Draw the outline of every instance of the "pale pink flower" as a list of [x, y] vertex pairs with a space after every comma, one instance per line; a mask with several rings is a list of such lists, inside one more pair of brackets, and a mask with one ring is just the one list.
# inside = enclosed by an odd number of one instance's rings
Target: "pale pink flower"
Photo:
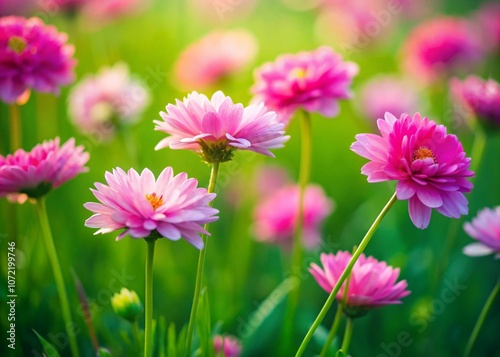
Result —
[[251, 14], [257, 5], [258, 0], [187, 0], [191, 11], [195, 13], [200, 21], [202, 21], [218, 25], [231, 21], [241, 20]]
[[[8, 155], [4, 157], [0, 154], [0, 197], [15, 194], [20, 194], [24, 193], [33, 198], [38, 198], [46, 194], [52, 189], [56, 188], [79, 174], [88, 170], [85, 166], [89, 158], [89, 154], [85, 152], [83, 146], [75, 146], [75, 141], [72, 137], [60, 147], [59, 138], [55, 138], [54, 140], [46, 141], [41, 144], [36, 145], [30, 152], [26, 152], [22, 149], [18, 149], [13, 155]], [[15, 195], [10, 197], [20, 199], [24, 196], [17, 196]]]
[[241, 353], [242, 349], [241, 342], [234, 337], [229, 335], [215, 335], [213, 340], [213, 344], [216, 356], [229, 357], [239, 357]]
[[475, 117], [484, 123], [500, 129], [500, 87], [499, 83], [492, 79], [484, 80], [476, 76], [471, 75], [467, 77], [462, 81], [455, 78], [450, 81], [452, 95], [467, 112], [462, 114], [467, 114], [471, 113], [473, 117]]
[[[287, 185], [278, 190], [271, 195], [267, 197], [255, 207], [254, 214], [254, 232], [257, 240], [264, 242], [280, 244], [287, 248], [291, 246], [293, 237], [294, 229], [297, 224], [299, 202], [299, 193], [300, 189], [298, 185]], [[321, 238], [320, 229], [321, 224], [324, 220], [333, 210], [333, 201], [326, 196], [322, 188], [319, 186], [311, 184], [306, 187], [303, 210], [304, 214], [303, 240], [304, 244], [307, 248], [312, 248], [319, 244]]]
[[38, 18], [27, 19], [22, 17], [9, 16], [0, 18], [0, 99], [5, 102], [12, 103], [26, 91], [32, 89], [37, 91], [58, 94], [60, 87], [71, 83], [74, 79], [74, 69], [76, 62], [73, 57], [74, 47], [66, 44], [67, 34], [57, 32], [55, 26], [47, 26]]
[[86, 0], [81, 10], [87, 20], [91, 25], [102, 24], [127, 15], [133, 15], [138, 13], [145, 9], [150, 4], [150, 0]]
[[269, 109], [274, 110], [278, 113], [280, 121], [287, 125], [297, 108], [310, 112], [318, 112], [326, 117], [336, 117], [340, 110], [338, 100], [351, 98], [350, 86], [353, 78], [358, 73], [358, 67], [355, 63], [343, 61], [341, 56], [328, 47], [321, 47], [311, 52], [302, 52], [293, 55], [288, 54], [278, 57], [275, 62], [265, 64], [255, 71], [255, 83], [251, 90], [255, 94], [254, 101], [264, 102]]
[[396, 76], [387, 75], [378, 76], [365, 83], [361, 89], [360, 102], [361, 109], [368, 118], [374, 121], [383, 117], [386, 112], [389, 112], [399, 117], [402, 113], [415, 112], [421, 107], [423, 101], [418, 90], [407, 81]]
[[156, 146], [156, 150], [166, 147], [174, 149], [187, 149], [196, 151], [208, 162], [223, 162], [231, 159], [235, 149], [248, 150], [274, 157], [268, 149], [281, 148], [289, 137], [284, 135], [284, 125], [276, 121], [276, 113], [267, 110], [262, 103], [250, 105], [244, 108], [242, 104], [234, 104], [231, 98], [218, 91], [209, 100], [205, 95], [194, 92], [190, 94], [182, 101], [176, 100], [176, 105], [168, 104], [165, 112], [160, 113], [163, 121], [158, 120], [154, 121], [156, 125], [155, 129], [170, 134], [170, 136], [161, 140]]
[[257, 193], [261, 198], [267, 197], [285, 186], [290, 184], [291, 180], [289, 174], [283, 167], [271, 165], [263, 165], [257, 169], [254, 180]]
[[83, 206], [95, 214], [85, 221], [85, 226], [100, 229], [93, 234], [106, 233], [123, 229], [116, 239], [119, 240], [128, 235], [133, 238], [162, 237], [175, 241], [183, 238], [198, 249], [203, 248], [203, 241], [199, 234], [210, 234], [203, 228], [204, 224], [217, 220], [217, 210], [208, 205], [217, 195], [207, 193], [206, 189], [197, 187], [198, 181], [188, 177], [184, 172], [174, 176], [172, 168], [167, 166], [160, 174], [157, 180], [149, 169], [144, 169], [140, 175], [134, 169], [130, 169], [128, 173], [119, 168], [105, 174], [107, 185], [95, 182], [96, 189], [91, 189], [94, 195], [101, 203], [88, 202]]
[[455, 73], [473, 68], [483, 57], [484, 49], [479, 39], [469, 23], [463, 19], [451, 17], [442, 17], [433, 19], [418, 26], [409, 34], [403, 47], [403, 54], [404, 58], [403, 65], [405, 70], [417, 80], [425, 84], [431, 83]]
[[[396, 304], [400, 304], [402, 298], [410, 294], [407, 288], [407, 284], [406, 280], [397, 281], [400, 272], [399, 268], [395, 268], [388, 266], [386, 262], [377, 260], [371, 256], [367, 257], [362, 253], [354, 265], [350, 275], [344, 310], [349, 316], [354, 317], [361, 316], [368, 310], [387, 305]], [[309, 270], [319, 285], [328, 293], [332, 291], [353, 256], [348, 251], [340, 251], [336, 254], [331, 254], [322, 253], [320, 257], [322, 268], [316, 264], [311, 264]], [[336, 295], [336, 300], [340, 302], [343, 299], [346, 283], [345, 281]]]
[[479, 212], [475, 218], [470, 222], [465, 223], [464, 226], [465, 231], [473, 238], [479, 242], [469, 244], [463, 249], [463, 253], [470, 256], [481, 256], [495, 253], [495, 258], [500, 258], [500, 206], [492, 209], [488, 208], [485, 208]]
[[368, 182], [378, 182], [390, 180], [397, 180], [396, 192], [398, 200], [408, 200], [409, 215], [415, 226], [422, 229], [428, 226], [433, 208], [447, 217], [457, 218], [468, 213], [468, 202], [464, 195], [474, 187], [467, 178], [475, 174], [469, 170], [470, 161], [457, 137], [451, 134], [447, 134], [446, 128], [416, 113], [413, 117], [404, 113], [399, 119], [390, 113], [386, 113], [385, 118], [377, 121], [378, 127], [382, 135], [370, 134], [356, 134], [356, 141], [351, 146], [351, 150], [370, 161], [362, 167], [362, 174], [368, 176]]
[[487, 2], [482, 4], [482, 5], [476, 14], [475, 19], [477, 24], [476, 26], [480, 28], [481, 36], [483, 40], [489, 48], [489, 49], [499, 51], [500, 49], [500, 3], [496, 2]]
[[136, 122], [149, 102], [149, 94], [144, 84], [140, 81], [130, 76], [128, 66], [123, 63], [118, 63], [111, 67], [105, 67], [96, 76], [88, 76], [72, 88], [69, 97], [69, 113], [73, 122], [82, 132], [103, 140], [109, 139], [116, 130], [116, 126], [127, 125]]
[[199, 40], [187, 47], [180, 55], [174, 66], [175, 84], [183, 88], [191, 90], [197, 90], [204, 89], [217, 84], [226, 78], [241, 71], [255, 58], [257, 51], [257, 42], [254, 36], [250, 32], [243, 30], [233, 30], [231, 31], [215, 31], [208, 34]]

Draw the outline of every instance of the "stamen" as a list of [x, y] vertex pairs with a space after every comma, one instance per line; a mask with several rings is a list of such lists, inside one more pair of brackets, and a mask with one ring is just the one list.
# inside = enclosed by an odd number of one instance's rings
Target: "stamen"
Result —
[[425, 146], [421, 146], [413, 152], [413, 158], [412, 156], [413, 161], [418, 160], [422, 160], [428, 158], [432, 158], [435, 163], [435, 157], [434, 153], [430, 149]]
[[150, 194], [146, 194], [145, 196], [146, 198], [150, 203], [154, 210], [155, 210], [159, 207], [164, 204], [162, 197], [164, 196], [157, 196], [156, 193], [152, 193]]

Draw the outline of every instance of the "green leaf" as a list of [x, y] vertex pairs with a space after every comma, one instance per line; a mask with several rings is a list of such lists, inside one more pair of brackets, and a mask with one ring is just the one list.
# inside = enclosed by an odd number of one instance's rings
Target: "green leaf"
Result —
[[186, 341], [187, 335], [187, 325], [184, 325], [182, 329], [180, 330], [178, 340], [178, 345], [177, 350], [178, 356], [184, 356], [185, 352]]
[[178, 356], [177, 352], [176, 335], [176, 331], [175, 324], [171, 323], [168, 329], [168, 347], [167, 354], [168, 352], [168, 357], [176, 357]]
[[207, 289], [204, 287], [200, 293], [200, 301], [198, 309], [197, 317], [197, 321], [199, 340], [199, 346], [201, 351], [201, 355], [208, 357], [214, 357], [214, 352], [213, 343], [211, 333], [210, 308]]
[[37, 336], [40, 342], [47, 357], [60, 357], [59, 353], [57, 351], [53, 345], [52, 345], [39, 334], [34, 330], [33, 329], [34, 332]]
[[165, 338], [166, 328], [165, 326], [166, 324], [164, 316], [160, 316], [159, 319], [158, 327], [159, 331], [158, 336], [158, 344], [157, 342], [158, 349], [158, 353], [159, 357], [166, 357], [165, 350]]

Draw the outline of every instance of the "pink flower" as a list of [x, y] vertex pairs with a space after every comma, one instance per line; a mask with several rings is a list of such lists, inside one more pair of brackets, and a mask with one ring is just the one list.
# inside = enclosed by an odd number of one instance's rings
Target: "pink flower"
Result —
[[[380, 262], [371, 256], [366, 258], [362, 253], [354, 265], [350, 277], [346, 299], [345, 311], [349, 316], [354, 317], [361, 316], [368, 310], [386, 305], [401, 303], [400, 299], [410, 294], [410, 291], [406, 290], [407, 286], [406, 279], [396, 283], [399, 276], [400, 268], [393, 268], [382, 261]], [[312, 263], [309, 270], [317, 282], [327, 293], [331, 292], [351, 259], [351, 254], [346, 251], [340, 251], [335, 254], [326, 254], [324, 253], [320, 256], [322, 268], [316, 264]], [[343, 299], [346, 282], [344, 282], [341, 287], [336, 296], [336, 300], [340, 302]]]
[[436, 81], [444, 76], [455, 73], [461, 70], [470, 68], [481, 60], [483, 56], [483, 49], [480, 40], [474, 33], [467, 22], [459, 18], [447, 17], [433, 19], [424, 23], [415, 28], [409, 35], [403, 48], [404, 62], [404, 67], [406, 71], [422, 82], [427, 83]]
[[225, 335], [223, 336], [219, 335], [215, 335], [213, 341], [214, 348], [216, 356], [231, 357], [236, 357], [240, 356], [242, 349], [241, 343], [234, 337], [229, 335]]
[[254, 59], [257, 52], [257, 41], [251, 33], [244, 30], [220, 31], [211, 32], [196, 42], [187, 47], [180, 55], [174, 66], [174, 71], [176, 79], [175, 83], [186, 89], [204, 89], [218, 83], [226, 77], [230, 76], [242, 70]]
[[89, 159], [89, 155], [82, 146], [75, 147], [75, 141], [72, 137], [61, 147], [59, 143], [59, 137], [53, 140], [47, 141], [37, 145], [29, 152], [19, 149], [12, 155], [8, 155], [4, 157], [0, 154], [0, 197], [13, 194], [24, 193], [33, 198], [38, 198], [46, 194], [52, 189], [54, 189], [83, 172], [87, 171], [85, 165]]
[[189, 149], [198, 152], [206, 162], [222, 162], [230, 160], [235, 149], [248, 150], [274, 157], [268, 149], [281, 148], [289, 137], [284, 135], [284, 124], [276, 122], [276, 113], [267, 111], [263, 104], [255, 104], [244, 108], [242, 104], [234, 104], [230, 97], [227, 97], [219, 90], [209, 100], [205, 95], [194, 92], [190, 94], [182, 101], [176, 100], [176, 105], [168, 104], [165, 112], [160, 113], [163, 121], [155, 120], [156, 129], [172, 135], [158, 142], [155, 148], [157, 150], [166, 147], [174, 149]]
[[218, 211], [207, 204], [215, 198], [216, 194], [208, 194], [206, 189], [197, 187], [197, 180], [188, 178], [186, 173], [180, 173], [174, 177], [172, 167], [167, 167], [162, 171], [157, 180], [149, 169], [144, 169], [140, 175], [132, 168], [126, 174], [120, 167], [104, 174], [108, 185], [95, 182], [96, 189], [91, 189], [94, 195], [101, 203], [88, 202], [83, 206], [95, 214], [85, 221], [85, 226], [100, 229], [94, 234], [107, 233], [121, 229], [125, 230], [117, 236], [118, 241], [126, 235], [136, 238], [163, 237], [174, 241], [183, 238], [198, 249], [203, 248], [203, 241], [199, 234], [209, 234], [202, 225], [216, 220]]
[[456, 100], [468, 111], [472, 112], [473, 115], [487, 124], [491, 124], [497, 127], [500, 127], [500, 87], [499, 83], [492, 79], [484, 80], [476, 76], [470, 75], [463, 81], [453, 78], [450, 83], [451, 85], [451, 91]]
[[383, 117], [386, 112], [390, 112], [397, 116], [404, 113], [413, 112], [422, 107], [422, 100], [418, 91], [405, 80], [396, 76], [386, 75], [382, 76], [378, 76], [365, 83], [361, 90], [360, 99], [361, 109], [368, 118], [375, 121], [379, 118]]
[[469, 168], [471, 158], [467, 158], [462, 146], [455, 135], [447, 134], [446, 129], [443, 125], [439, 125], [417, 113], [412, 117], [405, 113], [398, 119], [390, 113], [386, 113], [385, 119], [378, 119], [377, 124], [382, 136], [371, 134], [362, 134], [356, 135], [356, 140], [351, 147], [354, 152], [371, 161], [362, 167], [362, 174], [368, 176], [368, 182], [378, 182], [390, 180], [398, 180], [396, 191], [398, 200], [409, 200], [409, 216], [416, 227], [423, 229], [429, 225], [432, 207], [447, 217], [458, 218], [462, 215], [468, 213], [468, 203], [463, 193], [471, 190], [473, 185], [466, 179], [474, 174]]
[[113, 135], [117, 124], [122, 125], [130, 124], [138, 120], [149, 101], [149, 94], [143, 83], [130, 77], [127, 65], [119, 62], [112, 67], [105, 67], [95, 76], [89, 76], [76, 85], [71, 91], [69, 97], [69, 114], [75, 124], [83, 133], [92, 135], [100, 139], [108, 139]]
[[[254, 213], [255, 224], [254, 229], [257, 240], [264, 242], [280, 244], [287, 248], [291, 246], [293, 237], [294, 229], [297, 223], [298, 215], [299, 185], [287, 185], [265, 199], [255, 208]], [[306, 188], [304, 204], [304, 245], [310, 249], [319, 244], [320, 240], [320, 226], [323, 221], [333, 210], [333, 202], [325, 194], [321, 187], [316, 185], [310, 185]]]
[[351, 98], [350, 86], [353, 78], [358, 72], [357, 64], [343, 61], [340, 55], [327, 47], [321, 47], [311, 52], [303, 52], [293, 55], [288, 54], [278, 57], [275, 62], [265, 64], [255, 72], [255, 85], [251, 88], [255, 96], [254, 101], [262, 101], [271, 109], [278, 113], [280, 121], [287, 125], [297, 108], [312, 112], [318, 112], [327, 117], [335, 117], [339, 112], [338, 100]]
[[465, 223], [464, 226], [465, 231], [473, 238], [479, 241], [479, 242], [469, 244], [463, 249], [463, 253], [470, 256], [481, 256], [496, 253], [495, 257], [500, 259], [500, 206], [493, 209], [485, 208], [479, 212], [477, 216], [470, 222]]
[[27, 19], [22, 17], [9, 16], [0, 19], [0, 99], [9, 103], [15, 102], [28, 88], [43, 92], [59, 93], [59, 87], [71, 83], [74, 79], [73, 70], [76, 62], [73, 58], [74, 47], [66, 44], [67, 34], [58, 33], [55, 27], [46, 25], [38, 18]]
[[86, 1], [82, 8], [82, 11], [91, 25], [102, 24], [113, 20], [117, 18], [138, 13], [148, 6], [150, 2], [149, 0], [86, 0]]
[[481, 36], [491, 50], [500, 50], [500, 4], [497, 2], [487, 2], [483, 3], [481, 7], [476, 14], [476, 19], [477, 25], [481, 31]]

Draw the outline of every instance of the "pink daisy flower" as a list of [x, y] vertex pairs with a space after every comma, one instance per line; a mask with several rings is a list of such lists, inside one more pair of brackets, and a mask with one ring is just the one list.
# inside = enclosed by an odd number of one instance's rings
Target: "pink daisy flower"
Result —
[[75, 147], [75, 141], [72, 137], [67, 142], [60, 146], [58, 137], [53, 140], [47, 141], [37, 145], [29, 152], [19, 149], [12, 155], [8, 155], [4, 157], [0, 154], [0, 198], [7, 195], [24, 193], [33, 198], [38, 198], [46, 194], [52, 189], [56, 188], [79, 174], [88, 170], [85, 165], [89, 159], [89, 154], [85, 152], [83, 146], [79, 146]]
[[500, 87], [499, 83], [492, 79], [484, 80], [476, 76], [470, 75], [462, 81], [455, 78], [451, 79], [451, 91], [456, 100], [467, 110], [473, 114], [473, 116], [481, 120], [486, 124], [490, 124], [497, 127], [500, 127]]
[[463, 253], [470, 256], [481, 256], [496, 253], [495, 258], [500, 258], [500, 206], [492, 209], [485, 208], [479, 212], [477, 216], [470, 222], [464, 223], [464, 230], [473, 238], [480, 242], [470, 244], [463, 248]]
[[171, 167], [167, 167], [160, 174], [157, 180], [149, 169], [144, 169], [140, 175], [132, 168], [127, 173], [119, 168], [105, 174], [107, 185], [95, 182], [96, 189], [91, 189], [94, 195], [101, 203], [88, 202], [84, 204], [85, 208], [94, 213], [84, 224], [90, 228], [100, 228], [93, 234], [108, 233], [116, 230], [125, 229], [117, 236], [118, 241], [128, 234], [133, 238], [162, 237], [175, 241], [183, 238], [198, 249], [203, 248], [203, 241], [199, 234], [210, 234], [203, 228], [204, 224], [217, 220], [218, 211], [207, 204], [215, 198], [216, 194], [208, 194], [206, 188], [197, 188], [198, 181], [187, 177], [187, 173], [181, 173], [175, 176]]
[[200, 90], [205, 89], [218, 83], [225, 78], [244, 69], [255, 57], [257, 50], [257, 42], [253, 35], [249, 32], [244, 30], [235, 30], [231, 31], [216, 31], [208, 34], [196, 42], [187, 47], [180, 55], [174, 66], [175, 82], [183, 88]]
[[28, 89], [33, 89], [37, 91], [58, 94], [60, 86], [70, 84], [74, 79], [74, 69], [76, 62], [73, 58], [74, 47], [66, 44], [67, 34], [59, 33], [54, 26], [47, 26], [38, 18], [27, 19], [22, 17], [9, 16], [0, 19], [0, 99], [5, 102], [12, 103]]
[[326, 117], [335, 117], [339, 112], [338, 100], [350, 98], [352, 94], [349, 88], [353, 77], [358, 73], [358, 67], [355, 63], [343, 61], [341, 56], [328, 47], [321, 47], [311, 52], [303, 52], [293, 55], [288, 54], [278, 57], [275, 62], [265, 64], [255, 72], [255, 84], [251, 89], [255, 96], [253, 101], [262, 101], [271, 109], [278, 113], [280, 121], [287, 125], [297, 108], [312, 112], [318, 112]]
[[396, 191], [398, 200], [408, 200], [409, 214], [412, 221], [416, 227], [423, 229], [428, 226], [433, 208], [447, 217], [457, 218], [468, 213], [468, 202], [463, 193], [470, 192], [473, 186], [467, 179], [475, 174], [469, 170], [470, 161], [457, 137], [446, 132], [446, 128], [416, 113], [413, 117], [405, 113], [398, 119], [390, 113], [386, 113], [385, 118], [377, 121], [378, 127], [382, 135], [368, 134], [362, 134], [356, 135], [356, 140], [351, 147], [354, 152], [371, 161], [362, 167], [362, 174], [368, 176], [368, 182], [378, 182], [390, 180], [398, 181]]
[[161, 140], [156, 146], [156, 150], [166, 147], [174, 149], [189, 149], [198, 152], [206, 162], [222, 162], [231, 160], [234, 150], [248, 150], [274, 157], [269, 149], [282, 148], [290, 136], [284, 136], [284, 125], [276, 121], [276, 114], [267, 110], [262, 103], [250, 105], [244, 108], [242, 104], [234, 104], [231, 98], [218, 91], [209, 100], [205, 95], [194, 92], [190, 94], [182, 101], [176, 100], [176, 105], [168, 104], [165, 112], [160, 113], [163, 121], [155, 120], [156, 129], [171, 135]]
[[242, 349], [241, 342], [234, 337], [229, 335], [215, 335], [213, 340], [213, 344], [216, 356], [229, 357], [239, 357], [241, 353]]
[[83, 133], [92, 135], [98, 139], [105, 140], [111, 138], [116, 130], [116, 126], [132, 124], [138, 120], [141, 114], [149, 102], [149, 94], [143, 83], [138, 80], [131, 78], [128, 67], [125, 63], [119, 63], [111, 67], [105, 67], [96, 76], [89, 76], [72, 88], [69, 97], [69, 113], [74, 123]]
[[447, 75], [455, 73], [461, 70], [467, 69], [478, 63], [483, 57], [483, 49], [479, 38], [475, 35], [467, 21], [459, 18], [447, 17], [433, 19], [424, 23], [415, 28], [409, 35], [405, 42], [403, 50], [405, 70], [417, 79], [427, 83], [433, 82]]
[[403, 79], [396, 76], [387, 75], [378, 76], [365, 83], [361, 90], [360, 99], [360, 103], [361, 109], [365, 116], [373, 120], [383, 117], [386, 111], [398, 116], [404, 113], [413, 112], [422, 107], [422, 99], [418, 90], [408, 82]]
[[[299, 193], [300, 189], [298, 185], [287, 185], [266, 198], [254, 209], [254, 217], [255, 221], [254, 230], [257, 240], [264, 242], [281, 244], [286, 248], [291, 247], [293, 238], [294, 228], [297, 225]], [[322, 188], [316, 185], [308, 185], [306, 188], [304, 202], [304, 225], [303, 242], [306, 247], [312, 248], [318, 245], [320, 241], [320, 226], [323, 221], [333, 210], [333, 202], [325, 194]]]
[[[396, 282], [399, 276], [400, 270], [387, 265], [387, 263], [382, 261], [380, 262], [371, 256], [367, 257], [362, 253], [354, 265], [350, 277], [346, 299], [345, 313], [352, 317], [363, 316], [368, 310], [387, 305], [396, 304], [400, 304], [402, 298], [410, 294], [407, 288], [407, 284], [406, 280]], [[331, 292], [351, 259], [351, 254], [346, 251], [340, 251], [335, 254], [321, 254], [320, 258], [322, 267], [312, 263], [309, 270], [317, 282], [327, 293]], [[343, 299], [346, 282], [344, 282], [336, 296], [336, 300], [341, 302]]]

